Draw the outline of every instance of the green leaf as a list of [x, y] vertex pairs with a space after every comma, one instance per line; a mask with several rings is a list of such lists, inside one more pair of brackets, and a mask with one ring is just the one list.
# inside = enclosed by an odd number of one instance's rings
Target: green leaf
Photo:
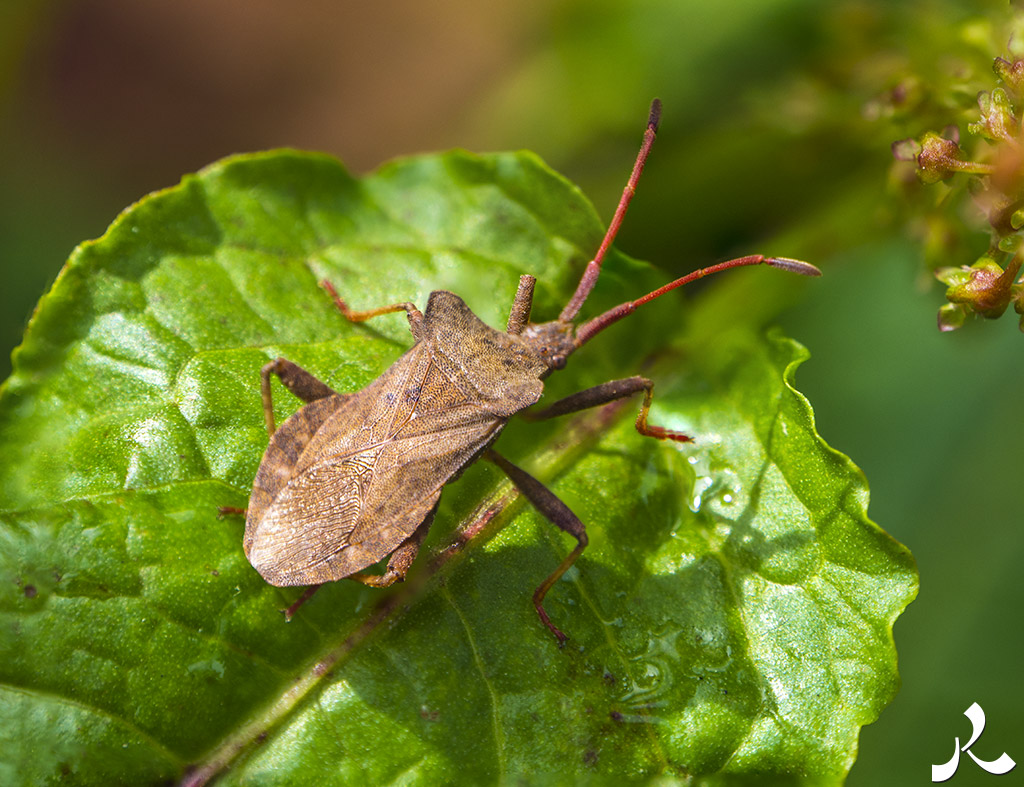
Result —
[[[528, 153], [474, 156], [459, 152], [399, 161], [358, 182], [326, 156], [280, 152], [228, 159], [128, 209], [100, 240], [81, 245], [37, 310], [0, 402], [0, 783], [157, 784], [191, 775], [230, 784], [547, 781], [669, 777], [841, 780], [854, 760], [859, 727], [874, 720], [898, 687], [891, 624], [917, 591], [910, 554], [866, 518], [867, 488], [859, 470], [817, 437], [809, 404], [791, 387], [794, 370], [807, 354], [794, 342], [744, 324], [687, 326], [666, 297], [605, 332], [549, 381], [548, 398], [642, 371], [657, 381], [652, 421], [696, 436], [691, 446], [642, 439], [630, 423], [638, 401], [554, 423], [511, 423], [499, 447], [550, 485], [587, 525], [591, 547], [548, 595], [547, 610], [571, 638], [562, 651], [531, 608], [530, 593], [570, 549], [572, 541], [521, 502], [493, 466], [478, 464], [447, 489], [430, 537], [408, 583], [384, 592], [347, 581], [324, 586], [289, 624], [277, 612], [300, 594], [268, 586], [244, 559], [241, 518], [217, 518], [218, 506], [244, 506], [265, 445], [258, 369], [277, 354], [297, 362], [340, 391], [356, 391], [378, 376], [412, 341], [401, 313], [353, 326], [341, 317], [317, 282], [329, 278], [355, 309], [410, 299], [423, 307], [431, 289], [457, 290], [488, 324], [503, 326], [520, 272], [538, 276], [535, 319], [555, 317], [604, 232], [598, 216], [578, 191]], [[585, 313], [593, 314], [664, 281], [647, 266], [614, 253]], [[275, 415], [285, 418], [299, 403], [275, 386]]]

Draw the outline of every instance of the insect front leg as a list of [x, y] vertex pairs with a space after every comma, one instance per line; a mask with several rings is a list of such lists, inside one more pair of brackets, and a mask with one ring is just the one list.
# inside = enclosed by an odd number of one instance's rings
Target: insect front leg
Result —
[[326, 290], [333, 300], [335, 305], [345, 318], [351, 322], [362, 322], [376, 316], [402, 311], [406, 311], [412, 334], [415, 339], [421, 338], [422, 332], [423, 315], [412, 302], [404, 302], [368, 310], [358, 311], [352, 310], [340, 296], [337, 291], [329, 281], [323, 280], [320, 285]]
[[636, 430], [642, 434], [658, 439], [668, 439], [679, 442], [691, 442], [692, 438], [685, 434], [647, 423], [647, 419], [653, 398], [653, 382], [645, 377], [635, 376], [601, 384], [566, 397], [536, 412], [528, 411], [522, 414], [529, 420], [542, 420], [600, 406], [632, 395], [642, 390], [645, 391], [645, 396], [636, 420]]
[[549, 489], [538, 480], [491, 449], [486, 452], [485, 457], [496, 464], [507, 474], [514, 484], [544, 517], [556, 526], [575, 537], [578, 543], [574, 549], [550, 575], [538, 586], [533, 595], [533, 603], [542, 621], [554, 634], [562, 647], [567, 639], [566, 635], [552, 623], [543, 606], [543, 600], [547, 592], [576, 560], [589, 543], [584, 523]]

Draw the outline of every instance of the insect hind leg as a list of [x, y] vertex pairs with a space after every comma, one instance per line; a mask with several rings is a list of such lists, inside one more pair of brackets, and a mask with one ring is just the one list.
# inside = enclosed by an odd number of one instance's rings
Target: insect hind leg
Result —
[[372, 587], [386, 587], [404, 580], [415, 559], [432, 523], [438, 507], [439, 501], [412, 534], [396, 548], [389, 558], [385, 572], [381, 574], [373, 574], [361, 572], [346, 577]]
[[[403, 580], [415, 559], [432, 522], [437, 509], [437, 503], [434, 508], [408, 539], [400, 544], [389, 559], [385, 573], [380, 575], [369, 574], [360, 572], [347, 577], [372, 587], [386, 587]], [[286, 621], [290, 621], [299, 608], [305, 604], [323, 585], [310, 585], [294, 603], [282, 611]]]
[[268, 434], [273, 435], [276, 429], [273, 412], [273, 406], [270, 382], [270, 374], [276, 375], [287, 389], [305, 402], [311, 403], [338, 393], [303, 368], [283, 358], [279, 357], [261, 367], [261, 395]]
[[313, 585], [308, 587], [298, 598], [298, 599], [285, 609], [281, 610], [286, 622], [290, 622], [298, 609], [311, 599], [313, 595], [317, 592], [322, 585]]
[[537, 587], [533, 595], [533, 603], [541, 620], [558, 639], [559, 647], [563, 646], [568, 637], [552, 623], [542, 604], [546, 594], [576, 560], [589, 543], [584, 523], [555, 494], [538, 480], [491, 449], [483, 456], [499, 466], [540, 513], [557, 527], [577, 538], [577, 545], [552, 573]]

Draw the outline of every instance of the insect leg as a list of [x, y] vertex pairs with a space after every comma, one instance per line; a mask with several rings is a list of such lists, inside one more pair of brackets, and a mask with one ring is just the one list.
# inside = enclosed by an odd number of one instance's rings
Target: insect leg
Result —
[[485, 457], [496, 464], [507, 474], [514, 484], [544, 517], [557, 527], [577, 538], [577, 545], [555, 570], [538, 586], [533, 595], [533, 603], [543, 623], [549, 628], [559, 641], [559, 647], [563, 646], [567, 636], [552, 623], [543, 606], [543, 600], [547, 592], [575, 561], [587, 546], [588, 540], [584, 523], [553, 492], [532, 476], [491, 449], [486, 452]]
[[636, 420], [637, 431], [644, 435], [660, 439], [668, 439], [680, 442], [691, 442], [692, 438], [682, 433], [670, 430], [656, 425], [648, 424], [647, 418], [653, 399], [653, 382], [645, 377], [635, 376], [601, 384], [569, 396], [555, 402], [549, 406], [536, 412], [527, 411], [524, 415], [528, 420], [543, 420], [598, 406], [633, 395], [641, 390], [645, 390], [645, 396]]
[[324, 280], [320, 284], [330, 295], [338, 309], [346, 319], [352, 322], [362, 322], [376, 316], [401, 311], [406, 311], [412, 334], [416, 339], [420, 338], [423, 316], [416, 306], [410, 302], [404, 302], [362, 311], [352, 310], [340, 296], [337, 291], [329, 281]]
[[298, 598], [298, 599], [285, 609], [281, 611], [285, 618], [286, 622], [290, 622], [292, 618], [299, 608], [307, 602], [316, 592], [323, 585], [313, 585], [308, 587]]
[[[386, 572], [382, 575], [360, 573], [346, 577], [374, 587], [386, 587], [404, 579], [416, 556], [433, 520], [437, 507], [436, 503], [434, 508], [410, 537], [400, 544], [390, 557]], [[322, 585], [313, 585], [308, 587], [298, 599], [286, 609], [282, 611], [287, 622], [291, 620], [297, 610], [313, 596]]]
[[[331, 396], [336, 396], [342, 400], [349, 395], [338, 394], [324, 383], [298, 365], [280, 357], [264, 365], [261, 370], [261, 391], [265, 420], [269, 434], [272, 438], [276, 430], [272, 402], [270, 379], [272, 373], [277, 375], [285, 387], [299, 398], [308, 403], [321, 400]], [[247, 508], [223, 506], [218, 508], [218, 516], [247, 514]], [[284, 436], [294, 445], [297, 435], [293, 429], [292, 434]], [[318, 424], [312, 418], [314, 424], [312, 432]], [[311, 419], [307, 417], [305, 422], [310, 423]], [[301, 605], [301, 601], [294, 606]], [[309, 434], [304, 437], [308, 440]], [[326, 413], [320, 417], [326, 417]]]
[[415, 559], [431, 525], [439, 503], [435, 503], [434, 507], [415, 531], [392, 552], [384, 574], [355, 573], [347, 577], [372, 587], [385, 587], [404, 580]]
[[285, 387], [299, 398], [308, 403], [336, 394], [335, 391], [303, 368], [280, 357], [261, 368], [261, 389], [263, 405], [268, 434], [273, 435], [275, 428], [272, 403], [270, 380], [270, 373], [276, 374]]

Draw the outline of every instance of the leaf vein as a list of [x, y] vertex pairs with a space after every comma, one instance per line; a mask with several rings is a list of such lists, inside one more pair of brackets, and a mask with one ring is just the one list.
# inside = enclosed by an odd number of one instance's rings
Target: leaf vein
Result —
[[457, 616], [466, 634], [466, 638], [482, 681], [488, 692], [491, 701], [492, 711], [492, 734], [494, 738], [496, 760], [499, 767], [499, 782], [503, 782], [506, 769], [505, 756], [505, 741], [500, 727], [498, 698], [494, 688], [486, 673], [473, 633], [446, 584], [442, 586], [442, 593]]
[[34, 698], [42, 698], [59, 705], [69, 706], [93, 715], [102, 717], [136, 734], [155, 750], [180, 768], [184, 767], [187, 761], [169, 749], [140, 727], [135, 722], [120, 716], [107, 709], [40, 688], [20, 686], [0, 680], [0, 689]]

